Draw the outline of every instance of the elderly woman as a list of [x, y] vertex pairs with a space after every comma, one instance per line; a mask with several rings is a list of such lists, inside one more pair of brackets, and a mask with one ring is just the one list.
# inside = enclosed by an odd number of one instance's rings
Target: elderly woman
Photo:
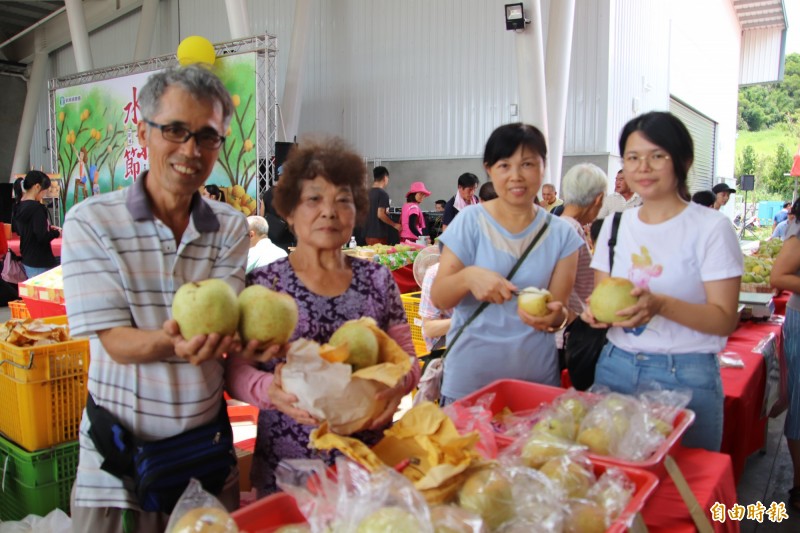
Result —
[[571, 168], [562, 179], [561, 185], [564, 202], [564, 209], [561, 218], [570, 224], [584, 244], [579, 250], [577, 273], [575, 283], [567, 305], [570, 312], [570, 321], [583, 311], [584, 304], [594, 288], [594, 272], [590, 266], [592, 257], [591, 250], [591, 244], [583, 228], [592, 223], [596, 218], [602, 206], [607, 185], [607, 175], [596, 165], [586, 163], [577, 165]]
[[[413, 358], [414, 352], [410, 330], [396, 284], [389, 270], [377, 263], [347, 256], [342, 253], [342, 246], [347, 243], [357, 222], [364, 222], [369, 204], [365, 180], [366, 170], [363, 159], [337, 138], [326, 138], [321, 140], [307, 139], [294, 149], [283, 166], [283, 174], [275, 190], [274, 205], [278, 213], [287, 220], [297, 238], [297, 247], [289, 257], [255, 269], [247, 277], [247, 284], [259, 284], [294, 297], [299, 309], [299, 320], [291, 341], [302, 337], [324, 344], [344, 322], [369, 316]], [[275, 470], [281, 460], [318, 457], [326, 459], [332, 464], [333, 458], [308, 449], [309, 433], [318, 422], [306, 412], [296, 407], [297, 398], [281, 389], [281, 365], [286, 346], [271, 346], [263, 352], [261, 359], [272, 357], [267, 363], [250, 364], [245, 356], [230, 358], [226, 378], [229, 392], [236, 398], [258, 406], [260, 410], [251, 479], [260, 497], [276, 491]], [[419, 365], [413, 363], [411, 371], [397, 387], [380, 393], [381, 399], [389, 399], [387, 409], [376, 417], [368, 430], [352, 435], [371, 445], [381, 438], [383, 429], [390, 423], [402, 397], [416, 387], [419, 377]]]
[[[532, 203], [541, 186], [547, 154], [546, 139], [537, 128], [526, 124], [517, 123], [500, 126], [488, 138], [484, 154], [484, 167], [495, 188], [497, 198], [464, 209], [438, 240], [443, 244], [438, 273], [431, 289], [432, 303], [442, 309], [454, 308], [452, 321], [447, 336], [451, 350], [444, 363], [442, 400], [445, 404], [469, 394], [498, 379], [509, 378], [553, 385], [559, 384], [559, 372], [554, 332], [566, 326], [568, 316], [563, 304], [572, 292], [580, 246], [584, 245], [569, 224]], [[517, 308], [516, 292], [530, 286], [548, 289], [554, 297], [545, 316], [533, 316]], [[518, 265], [510, 279], [508, 274]]]

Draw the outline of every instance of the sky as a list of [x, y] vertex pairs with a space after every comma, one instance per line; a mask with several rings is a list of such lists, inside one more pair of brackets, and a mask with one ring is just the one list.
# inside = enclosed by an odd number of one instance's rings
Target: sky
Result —
[[800, 0], [783, 0], [788, 21], [788, 29], [786, 39], [786, 54], [795, 53], [800, 53]]

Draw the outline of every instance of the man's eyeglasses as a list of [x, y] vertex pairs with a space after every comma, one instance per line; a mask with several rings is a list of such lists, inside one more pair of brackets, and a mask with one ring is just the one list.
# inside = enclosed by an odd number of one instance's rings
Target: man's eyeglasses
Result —
[[196, 132], [192, 132], [187, 128], [178, 124], [158, 124], [144, 118], [144, 122], [150, 126], [160, 130], [164, 139], [171, 142], [178, 143], [185, 143], [192, 137], [194, 137], [198, 146], [204, 149], [213, 150], [219, 149], [225, 140], [225, 137], [218, 134], [214, 131], [210, 129], [204, 129]]
[[646, 161], [649, 167], [653, 170], [660, 170], [664, 168], [668, 160], [671, 159], [669, 155], [661, 152], [656, 152], [646, 155], [626, 154], [623, 159], [623, 166], [625, 170], [632, 171], [639, 170], [641, 162]]

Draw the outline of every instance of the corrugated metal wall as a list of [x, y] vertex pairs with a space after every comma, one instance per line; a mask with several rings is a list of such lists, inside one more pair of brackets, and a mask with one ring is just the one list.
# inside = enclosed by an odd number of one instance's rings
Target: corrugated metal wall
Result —
[[742, 32], [742, 38], [739, 83], [742, 85], [778, 81], [782, 78], [782, 67], [779, 60], [782, 56], [782, 51], [785, 45], [785, 30], [773, 28], [767, 28], [756, 30], [750, 30]]
[[607, 124], [608, 143], [606, 147], [610, 153], [619, 155], [618, 140], [621, 129], [634, 116], [652, 110], [667, 110], [669, 103], [669, 22], [668, 3], [657, 0], [642, 0], [635, 2], [623, 0], [611, 0], [611, 24], [609, 82], [609, 99], [598, 104], [598, 112], [603, 112], [604, 105], [609, 116]]
[[565, 154], [576, 153], [588, 154], [608, 152], [610, 148], [608, 128], [609, 68], [609, 31], [610, 3], [606, 0], [576, 0], [576, 14], [574, 24], [565, 135]]
[[694, 161], [688, 175], [687, 184], [691, 194], [701, 190], [710, 190], [714, 183], [713, 179], [716, 173], [716, 167], [715, 154], [717, 126], [713, 120], [682, 102], [673, 98], [670, 102], [670, 111], [684, 123], [689, 131], [694, 143]]
[[[509, 110], [517, 100], [515, 33], [504, 30], [504, 0], [311, 0], [312, 14], [305, 64], [300, 132], [323, 131], [344, 135], [369, 159], [390, 160], [480, 158], [487, 135], [498, 125], [516, 120]], [[638, 113], [654, 109], [668, 109], [670, 90], [670, 3], [659, 0], [577, 0], [570, 77], [565, 156], [616, 156], [617, 137], [624, 123]], [[184, 36], [199, 34], [217, 42], [230, 40], [224, 2], [217, 0], [162, 0], [151, 54], [170, 54]], [[288, 0], [260, 0], [247, 3], [252, 32], [278, 36], [278, 96], [281, 100], [296, 2]], [[131, 58], [140, 14], [136, 12], [90, 35], [96, 67], [128, 62]], [[71, 46], [52, 54], [52, 76], [61, 76], [75, 71]], [[44, 140], [47, 117], [43, 103], [35, 138]], [[691, 94], [678, 96], [720, 122], [723, 133], [723, 120], [694, 102]], [[543, 0], [542, 11], [545, 28], [551, 0]], [[33, 157], [43, 152], [34, 148]]]
[[[323, 131], [343, 135], [368, 158], [391, 159], [476, 156], [481, 153], [486, 138], [493, 128], [512, 119], [508, 110], [515, 99], [516, 87], [513, 33], [504, 31], [503, 0], [341, 0], [335, 1], [313, 0], [310, 37], [307, 45], [302, 113], [300, 119], [300, 132]], [[278, 37], [278, 96], [281, 100], [294, 13], [294, 2], [275, 0], [248, 3], [252, 32], [265, 31]], [[214, 41], [226, 40], [228, 36], [224, 4], [215, 0], [180, 0], [181, 37], [196, 32]]]
[[343, 110], [345, 118], [344, 135], [354, 141], [367, 155], [386, 159], [473, 156], [482, 153], [486, 137], [496, 126], [512, 120], [509, 110], [516, 93], [514, 34], [504, 29], [503, 2], [480, 0], [414, 0], [402, 2], [379, 0], [369, 2], [371, 9], [363, 10], [364, 1], [348, 1], [349, 11], [346, 16], [357, 31], [347, 32], [345, 53], [353, 62], [349, 84], [355, 89], [345, 95]]

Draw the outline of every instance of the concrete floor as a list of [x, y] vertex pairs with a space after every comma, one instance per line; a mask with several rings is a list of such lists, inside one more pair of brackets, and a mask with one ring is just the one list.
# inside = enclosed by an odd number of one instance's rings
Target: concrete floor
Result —
[[767, 444], [763, 453], [757, 453], [748, 458], [743, 475], [737, 487], [738, 503], [745, 506], [760, 501], [768, 508], [772, 502], [787, 502], [786, 506], [789, 519], [778, 523], [770, 522], [767, 518], [760, 524], [753, 520], [744, 520], [740, 523], [742, 533], [800, 533], [800, 515], [788, 506], [788, 492], [792, 485], [792, 466], [786, 440], [783, 436], [784, 415], [770, 420], [768, 428]]

